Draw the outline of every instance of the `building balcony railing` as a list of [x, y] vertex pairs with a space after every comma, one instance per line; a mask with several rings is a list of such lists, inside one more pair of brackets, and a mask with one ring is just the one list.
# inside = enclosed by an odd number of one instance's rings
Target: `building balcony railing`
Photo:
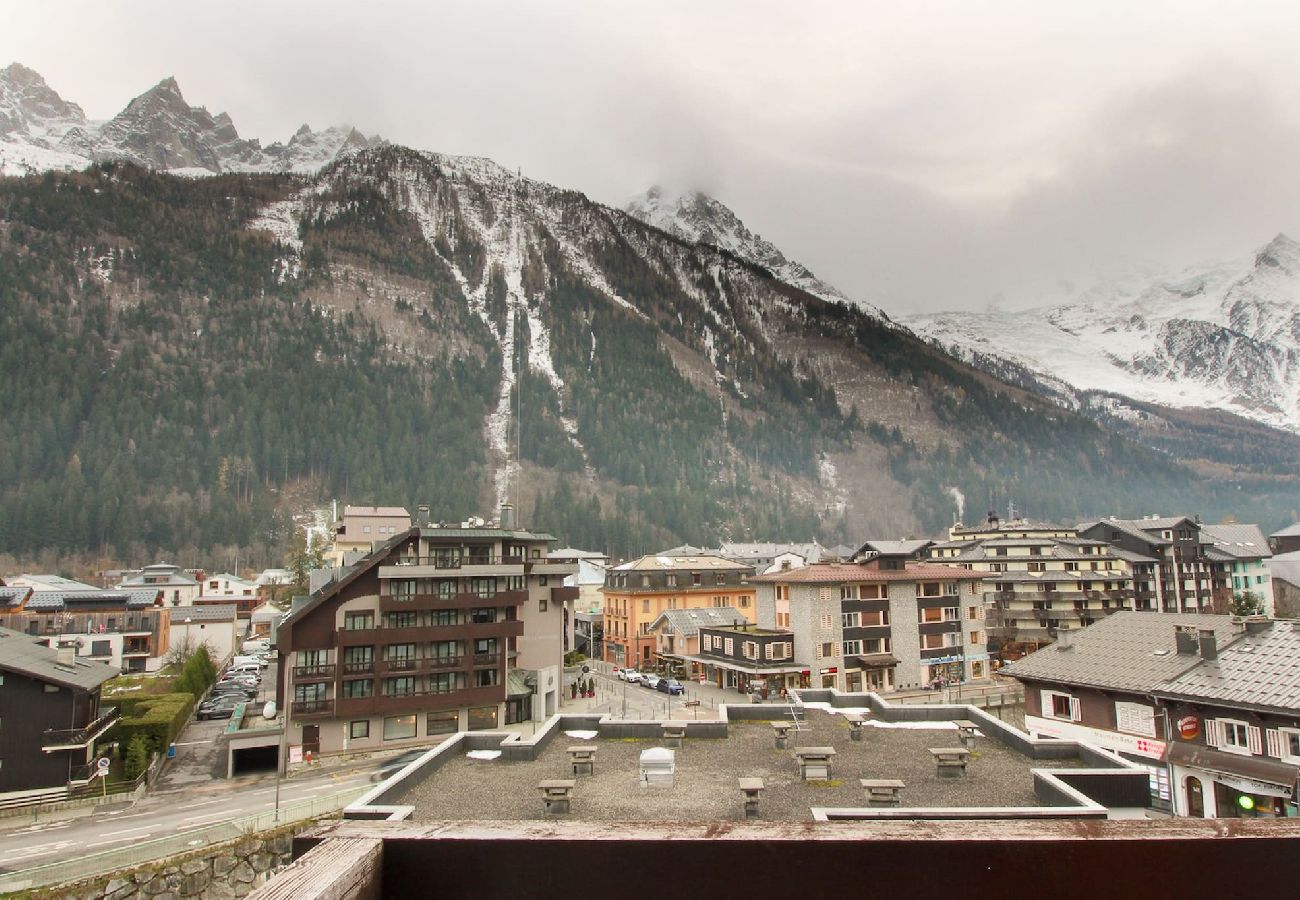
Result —
[[369, 660], [352, 662], [344, 662], [342, 665], [342, 671], [343, 675], [347, 676], [371, 674], [375, 671], [375, 664], [373, 659]]
[[428, 668], [433, 671], [451, 670], [460, 668], [464, 663], [464, 656], [451, 656], [449, 657], [432, 657], [427, 659]]
[[97, 718], [80, 728], [46, 730], [42, 737], [42, 751], [47, 752], [84, 748], [106, 732], [119, 719], [119, 711], [117, 707], [100, 708]]
[[425, 661], [418, 657], [407, 657], [384, 660], [381, 664], [380, 674], [390, 674], [413, 673], [423, 670]]
[[496, 665], [500, 661], [501, 657], [499, 653], [473, 653], [473, 665], [478, 666]]
[[380, 612], [393, 612], [450, 609], [467, 609], [479, 607], [497, 607], [520, 606], [527, 602], [528, 593], [525, 589], [505, 590], [463, 591], [454, 593], [430, 594], [381, 595], [379, 599]]
[[329, 717], [333, 715], [335, 701], [327, 698], [322, 700], [293, 701], [291, 707], [291, 715], [296, 718]]
[[426, 710], [446, 709], [481, 704], [494, 704], [505, 700], [505, 684], [483, 687], [463, 687], [445, 691], [420, 690], [399, 694], [383, 694], [362, 698], [340, 698], [337, 703], [337, 716], [342, 717], [361, 715], [415, 712]]
[[320, 664], [316, 665], [295, 666], [293, 670], [294, 681], [328, 680], [333, 678], [335, 673], [335, 664]]

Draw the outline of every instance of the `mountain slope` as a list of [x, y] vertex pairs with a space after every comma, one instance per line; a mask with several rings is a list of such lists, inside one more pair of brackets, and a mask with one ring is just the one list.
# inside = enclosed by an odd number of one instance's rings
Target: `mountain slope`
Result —
[[906, 318], [904, 324], [965, 358], [996, 371], [997, 359], [1029, 370], [1048, 387], [1064, 395], [1093, 392], [1125, 396], [1143, 403], [1186, 409], [1215, 408], [1293, 432], [1300, 432], [1300, 244], [1281, 234], [1247, 260], [1210, 267], [1197, 267], [1167, 276], [1143, 274], [1101, 285], [1065, 304], [1015, 313], [949, 313]]
[[155, 169], [193, 175], [233, 172], [314, 172], [341, 156], [381, 143], [346, 126], [313, 133], [305, 124], [287, 143], [275, 143], [265, 148], [255, 139], [242, 139], [227, 113], [212, 115], [204, 108], [187, 104], [175, 79], [168, 77], [130, 102], [121, 112], [105, 123], [89, 122], [78, 105], [66, 102], [35, 72], [15, 63], [0, 71], [0, 174], [24, 174], [35, 171], [80, 169], [95, 161], [124, 160]]
[[884, 321], [890, 320], [881, 309], [863, 301], [851, 299], [834, 287], [818, 278], [803, 265], [787, 258], [775, 245], [752, 232], [728, 206], [702, 192], [688, 192], [673, 197], [657, 185], [626, 205], [625, 211], [636, 218], [685, 241], [710, 245], [767, 269], [774, 277], [803, 291], [826, 300], [849, 303]]

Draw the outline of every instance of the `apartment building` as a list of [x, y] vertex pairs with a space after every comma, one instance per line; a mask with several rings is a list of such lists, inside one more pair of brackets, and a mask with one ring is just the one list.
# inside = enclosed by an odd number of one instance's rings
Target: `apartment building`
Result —
[[155, 671], [161, 667], [170, 645], [170, 625], [171, 609], [164, 604], [162, 590], [157, 588], [116, 589], [44, 590], [10, 586], [0, 588], [0, 626], [38, 638], [49, 647], [70, 647], [76, 658], [107, 663], [119, 672]]
[[734, 607], [751, 623], [756, 615], [754, 586], [749, 582], [755, 571], [753, 566], [691, 548], [677, 548], [686, 552], [669, 551], [664, 554], [645, 556], [609, 569], [602, 592], [604, 596], [604, 634], [605, 660], [617, 666], [652, 667], [657, 641], [649, 628], [666, 610]]
[[189, 573], [178, 566], [166, 563], [157, 563], [145, 567], [138, 572], [123, 577], [118, 586], [122, 589], [156, 589], [161, 591], [166, 605], [173, 606], [191, 606], [201, 593], [200, 582], [203, 576], [202, 572]]
[[1148, 768], [1152, 805], [1187, 817], [1297, 817], [1295, 787], [1300, 773], [1300, 694], [1294, 674], [1300, 670], [1300, 622], [1186, 613], [1120, 612], [1079, 632], [1063, 632], [1057, 643], [1021, 659], [1002, 671], [1024, 683], [1026, 702], [1025, 728], [1033, 736], [1085, 741], [1111, 750]]
[[810, 678], [810, 669], [794, 660], [794, 640], [791, 632], [743, 624], [724, 626], [702, 626], [698, 631], [699, 654], [691, 661], [698, 667], [703, 679], [720, 688], [733, 688], [742, 693], [755, 692], [769, 697], [780, 693], [781, 689], [805, 686]]
[[1114, 611], [1135, 607], [1135, 570], [1154, 566], [1155, 560], [1112, 546], [1103, 541], [1076, 537], [1042, 536], [996, 537], [950, 541], [932, 546], [929, 551], [934, 562], [965, 568], [981, 575], [983, 599], [988, 628], [999, 644], [1006, 641], [1046, 641], [1054, 637], [1059, 629], [1081, 628]]
[[1269, 564], [1273, 554], [1258, 524], [1201, 525], [1201, 531], [1213, 544], [1207, 550], [1207, 556], [1222, 567], [1229, 591], [1235, 596], [1249, 592], [1259, 599], [1262, 605], [1261, 612], [1269, 616], [1274, 615], [1274, 601]]
[[206, 576], [200, 585], [200, 592], [193, 602], [195, 606], [209, 605], [216, 606], [234, 605], [241, 618], [247, 619], [262, 601], [258, 599], [259, 592], [257, 583], [229, 573], [222, 573]]
[[360, 506], [346, 505], [342, 515], [332, 526], [333, 542], [325, 556], [328, 563], [341, 567], [348, 559], [369, 553], [375, 545], [392, 539], [396, 535], [404, 533], [413, 525], [410, 513], [404, 507], [378, 506]]
[[1207, 552], [1215, 542], [1203, 532], [1201, 524], [1188, 517], [1152, 517], [1135, 520], [1112, 518], [1082, 523], [1077, 529], [1079, 537], [1104, 541], [1114, 546], [1154, 561], [1146, 571], [1135, 571], [1135, 608], [1167, 612], [1213, 612], [1216, 608], [1226, 610], [1231, 598], [1225, 567]]
[[759, 627], [791, 632], [794, 637], [793, 659], [805, 662], [811, 687], [884, 691], [921, 687], [936, 682], [987, 677], [989, 670], [981, 583], [983, 576], [957, 567], [913, 562], [906, 557], [881, 554], [862, 562], [818, 565], [756, 577]]
[[71, 647], [50, 648], [41, 640], [12, 629], [0, 628], [0, 798], [11, 792], [43, 790], [90, 782], [93, 746], [118, 719], [116, 708], [100, 708], [101, 685], [118, 674], [118, 669], [93, 660], [76, 658]]
[[545, 558], [554, 537], [513, 528], [421, 526], [392, 537], [295, 606], [277, 627], [277, 647], [280, 657], [278, 700], [288, 713], [289, 741], [307, 751], [327, 753], [400, 745], [461, 730], [490, 729], [514, 722], [543, 719], [557, 711], [563, 651], [562, 606], [577, 597], [577, 588], [562, 585], [577, 566]]

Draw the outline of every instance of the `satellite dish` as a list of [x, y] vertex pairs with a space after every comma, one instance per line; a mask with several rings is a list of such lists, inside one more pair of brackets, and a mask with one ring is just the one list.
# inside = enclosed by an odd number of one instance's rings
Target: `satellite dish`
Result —
[[275, 719], [277, 710], [275, 700], [268, 700], [263, 707], [262, 715], [264, 719]]

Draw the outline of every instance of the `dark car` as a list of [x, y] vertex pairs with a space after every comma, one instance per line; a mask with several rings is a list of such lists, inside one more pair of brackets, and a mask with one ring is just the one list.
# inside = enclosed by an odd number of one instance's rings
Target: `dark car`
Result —
[[196, 719], [231, 718], [236, 707], [245, 702], [243, 698], [232, 695], [222, 695], [205, 701], [199, 705], [196, 714]]
[[684, 693], [684, 688], [682, 684], [675, 679], [667, 678], [660, 678], [655, 686], [656, 690], [672, 695], [680, 695]]
[[252, 699], [256, 697], [258, 693], [257, 688], [234, 684], [216, 684], [211, 690], [208, 699], [214, 699], [225, 696], [231, 696], [248, 699]]

